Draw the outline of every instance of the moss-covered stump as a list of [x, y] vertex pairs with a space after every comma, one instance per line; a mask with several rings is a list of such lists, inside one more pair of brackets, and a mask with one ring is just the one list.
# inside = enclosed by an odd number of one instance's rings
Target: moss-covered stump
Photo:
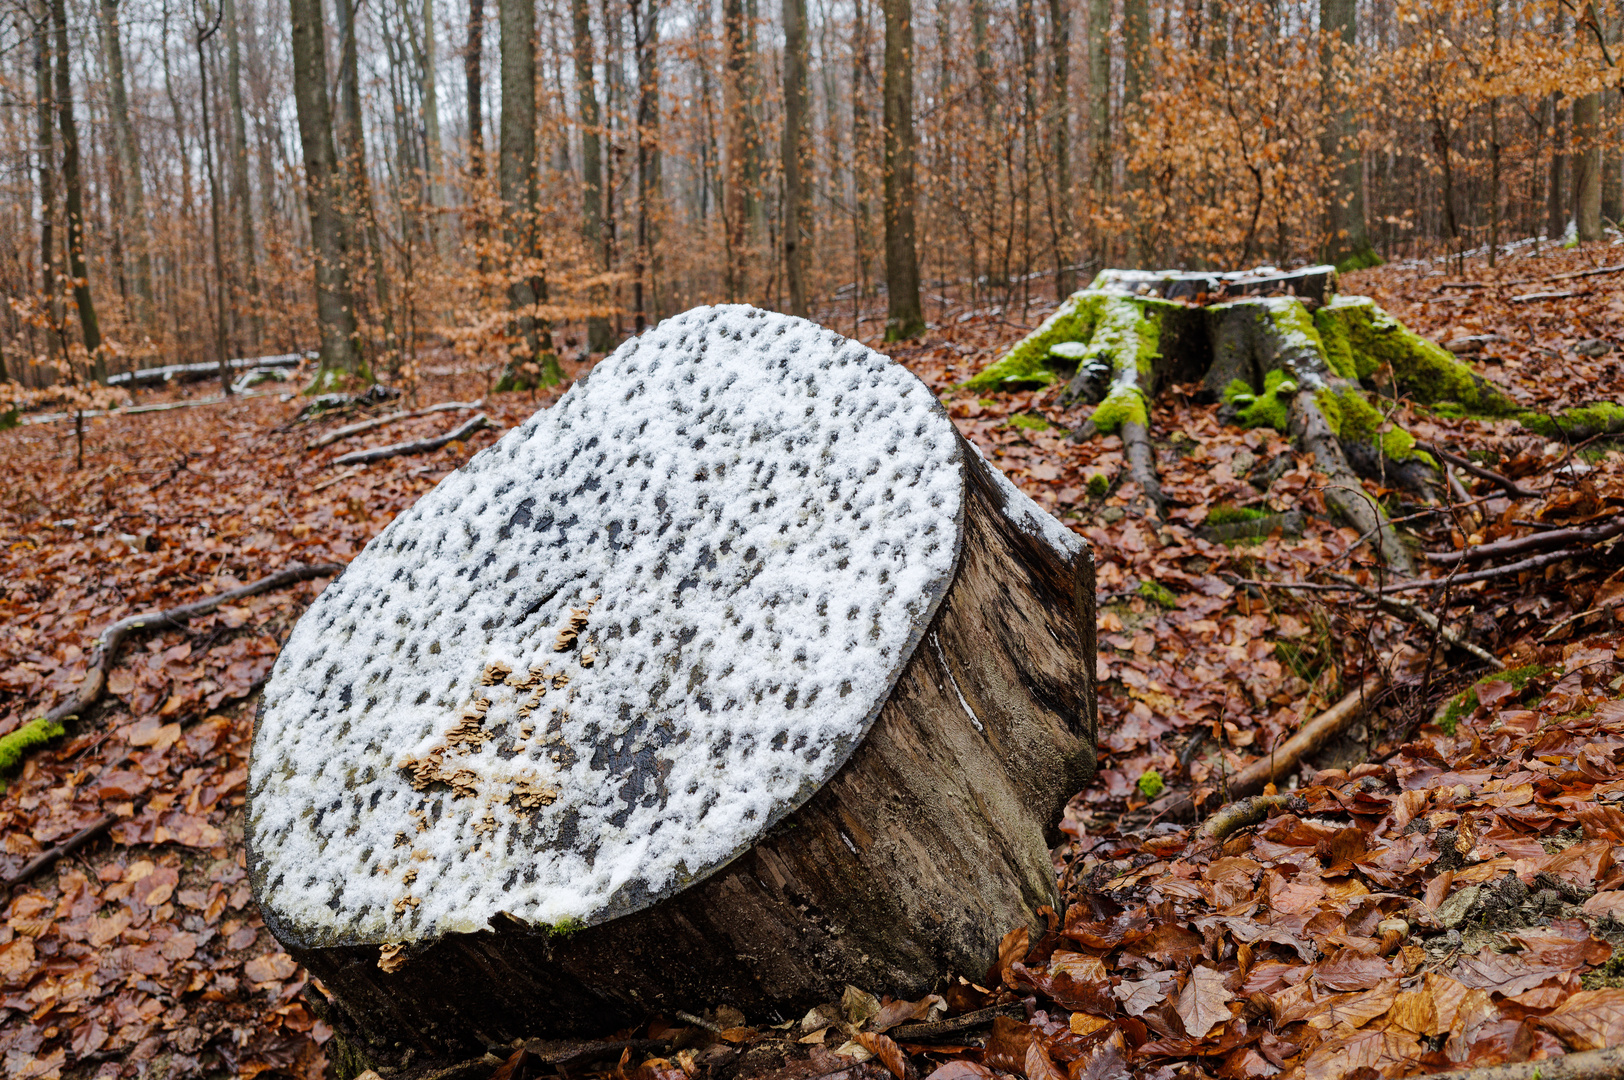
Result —
[[251, 880], [269, 928], [333, 995], [327, 1018], [342, 1038], [346, 1071], [473, 1057], [519, 1037], [605, 1033], [649, 1015], [730, 1004], [763, 1021], [839, 996], [845, 983], [916, 997], [958, 972], [977, 978], [996, 957], [1000, 936], [1056, 900], [1047, 843], [1062, 806], [1092, 772], [1095, 751], [1093, 563], [1084, 543], [1035, 506], [959, 436], [928, 389], [898, 364], [805, 321], [736, 306], [690, 311], [621, 346], [557, 402], [483, 452], [395, 520], [320, 597], [292, 632], [264, 695], [250, 766], [247, 836]]
[[1412, 570], [1410, 557], [1379, 506], [1361, 488], [1359, 476], [1407, 490], [1425, 502], [1435, 502], [1440, 483], [1437, 465], [1390, 416], [1391, 402], [1401, 396], [1448, 416], [1515, 417], [1532, 431], [1570, 441], [1624, 433], [1624, 407], [1601, 403], [1547, 416], [1523, 409], [1449, 352], [1413, 332], [1366, 297], [1336, 295], [1336, 274], [1329, 266], [1284, 273], [1270, 270], [1233, 274], [1106, 270], [1086, 289], [1070, 297], [1047, 321], [965, 385], [987, 391], [1067, 381], [1061, 403], [1094, 405], [1080, 433], [1120, 433], [1132, 478], [1144, 493], [1143, 512], [1160, 517], [1162, 502], [1147, 430], [1150, 402], [1163, 382], [1200, 380], [1206, 396], [1223, 401], [1223, 421], [1290, 432], [1329, 478], [1324, 497], [1332, 510], [1363, 533], [1397, 570]]

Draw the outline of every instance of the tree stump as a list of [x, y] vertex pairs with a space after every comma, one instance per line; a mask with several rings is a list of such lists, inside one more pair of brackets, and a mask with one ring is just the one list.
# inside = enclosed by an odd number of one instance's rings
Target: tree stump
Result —
[[1084, 543], [1030, 501], [958, 435], [932, 393], [901, 365], [806, 321], [732, 305], [692, 310], [625, 344], [549, 408], [473, 459], [389, 525], [295, 626], [264, 693], [250, 767], [247, 839], [252, 888], [273, 934], [331, 993], [329, 1020], [344, 1039], [346, 1071], [465, 1057], [525, 1036], [606, 1032], [654, 1013], [730, 1004], [759, 1020], [788, 1017], [853, 985], [915, 996], [960, 973], [978, 979], [996, 958], [1000, 936], [1057, 900], [1048, 846], [1063, 803], [1093, 774], [1095, 754], [1093, 561]]

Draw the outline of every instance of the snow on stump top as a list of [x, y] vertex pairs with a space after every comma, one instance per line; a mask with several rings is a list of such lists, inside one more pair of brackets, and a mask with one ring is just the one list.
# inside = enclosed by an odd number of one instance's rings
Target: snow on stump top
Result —
[[453, 474], [383, 531], [301, 618], [276, 664], [256, 733], [250, 776], [253, 867], [269, 921], [300, 944], [380, 942], [481, 930], [501, 911], [531, 924], [594, 924], [644, 907], [720, 867], [830, 778], [869, 728], [951, 579], [961, 534], [960, 450], [950, 422], [926, 387], [897, 363], [805, 321], [735, 306], [693, 310], [626, 344], [562, 397]]

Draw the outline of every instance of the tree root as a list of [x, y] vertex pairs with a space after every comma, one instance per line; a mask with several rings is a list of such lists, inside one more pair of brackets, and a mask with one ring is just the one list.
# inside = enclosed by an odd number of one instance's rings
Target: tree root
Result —
[[334, 458], [329, 464], [335, 466], [371, 463], [396, 456], [432, 452], [460, 439], [464, 439], [484, 427], [493, 426], [485, 415], [481, 412], [450, 432], [437, 437], [377, 447], [353, 452]]
[[1341, 446], [1322, 411], [1313, 391], [1301, 390], [1292, 399], [1290, 415], [1290, 430], [1304, 450], [1312, 454], [1328, 481], [1323, 493], [1326, 505], [1365, 536], [1371, 538], [1384, 562], [1404, 576], [1414, 576], [1415, 567], [1409, 552], [1398, 536], [1395, 528], [1367, 493], [1347, 462]]
[[1276, 813], [1289, 812], [1301, 814], [1307, 811], [1307, 802], [1291, 793], [1278, 793], [1251, 796], [1228, 804], [1208, 818], [1201, 827], [1200, 834], [1210, 840], [1221, 840], [1241, 828], [1257, 824]]
[[1121, 424], [1120, 433], [1123, 443], [1130, 477], [1140, 488], [1142, 506], [1147, 515], [1159, 521], [1165, 517], [1165, 502], [1155, 463], [1154, 449], [1150, 442], [1147, 427], [1129, 419]]
[[1433, 563], [1448, 564], [1483, 561], [1503, 556], [1517, 555], [1563, 547], [1572, 544], [1596, 544], [1624, 533], [1624, 516], [1599, 526], [1562, 528], [1465, 548], [1459, 551], [1426, 554], [1425, 558]]

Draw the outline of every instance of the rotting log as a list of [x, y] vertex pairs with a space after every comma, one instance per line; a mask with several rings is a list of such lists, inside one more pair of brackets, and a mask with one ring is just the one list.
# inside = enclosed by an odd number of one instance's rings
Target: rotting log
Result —
[[251, 882], [268, 927], [328, 990], [327, 1017], [343, 1041], [344, 1072], [462, 1059], [518, 1038], [608, 1032], [647, 1016], [728, 1004], [766, 1021], [839, 996], [845, 984], [911, 997], [956, 974], [978, 977], [996, 958], [1001, 935], [1057, 902], [1049, 846], [1063, 804], [1094, 771], [1094, 566], [1086, 544], [1037, 507], [960, 437], [929, 390], [898, 364], [805, 321], [735, 306], [694, 309], [623, 345], [559, 400], [473, 459], [387, 527], [296, 625], [263, 697], [251, 761], [246, 831]]

